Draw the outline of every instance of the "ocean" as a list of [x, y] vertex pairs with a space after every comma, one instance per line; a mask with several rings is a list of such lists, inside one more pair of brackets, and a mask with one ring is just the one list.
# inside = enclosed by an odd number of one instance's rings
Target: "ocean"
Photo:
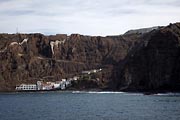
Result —
[[134, 93], [112, 92], [81, 92], [77, 91], [71, 92], [59, 92], [46, 92], [24, 93], [0, 93], [0, 120], [180, 120], [180, 94], [176, 93], [161, 94], [151, 95], [144, 95], [140, 93]]

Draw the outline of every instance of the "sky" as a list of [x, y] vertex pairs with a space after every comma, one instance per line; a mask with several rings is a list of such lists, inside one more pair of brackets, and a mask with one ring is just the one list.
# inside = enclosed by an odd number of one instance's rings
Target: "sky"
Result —
[[165, 26], [171, 23], [180, 22], [180, 0], [0, 0], [0, 33], [16, 33], [17, 31], [21, 33], [41, 33], [49, 35], [50, 34], [68, 34], [77, 33], [85, 35], [98, 35], [102, 36], [111, 35], [117, 35], [125, 33], [127, 30], [134, 29], [150, 27], [155, 26]]

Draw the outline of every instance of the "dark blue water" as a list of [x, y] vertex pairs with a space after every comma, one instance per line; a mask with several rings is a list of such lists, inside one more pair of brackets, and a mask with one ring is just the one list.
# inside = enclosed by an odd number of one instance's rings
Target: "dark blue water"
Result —
[[174, 94], [168, 95], [152, 95], [146, 96], [141, 94], [119, 93], [83, 93], [61, 92], [47, 92], [43, 93], [16, 93], [0, 94], [0, 120], [180, 120], [180, 94], [172, 95]]

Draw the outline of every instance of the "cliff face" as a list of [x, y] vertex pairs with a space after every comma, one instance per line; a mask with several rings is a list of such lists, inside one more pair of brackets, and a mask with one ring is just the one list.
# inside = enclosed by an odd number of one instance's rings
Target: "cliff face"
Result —
[[130, 47], [134, 45], [135, 41], [138, 40], [139, 35], [134, 35], [132, 40], [127, 38], [129, 37], [117, 36], [102, 37], [96, 36], [98, 37], [85, 36], [77, 34], [73, 34], [69, 36], [62, 34], [53, 35], [49, 36], [45, 36], [41, 34], [0, 34], [0, 70], [0, 90], [13, 90], [16, 84], [21, 83], [33, 83], [39, 80], [57, 80], [75, 75], [81, 73], [81, 71], [86, 70], [94, 69], [103, 67], [103, 71], [101, 79], [104, 83], [104, 86], [108, 86], [109, 82], [111, 79], [111, 71], [114, 65], [115, 65], [120, 61], [124, 59], [127, 54]]
[[77, 34], [73, 34], [69, 36], [62, 34], [47, 36], [40, 34], [0, 34], [0, 91], [14, 90], [16, 84], [23, 83], [34, 83], [38, 80], [42, 80], [54, 81], [79, 74], [84, 70], [103, 68], [102, 73], [98, 76], [101, 80], [90, 82], [81, 82], [74, 88], [107, 88], [113, 90], [130, 90], [134, 91], [161, 90], [176, 90], [180, 89], [180, 49], [179, 45], [180, 39], [180, 23], [172, 24], [166, 27], [161, 27], [143, 32], [143, 28], [140, 32], [134, 32], [118, 36], [109, 36], [105, 37], [95, 36], [85, 36]]
[[116, 86], [116, 89], [131, 91], [175, 91], [180, 90], [180, 56], [180, 23], [175, 23], [177, 24], [170, 24], [169, 26], [161, 28], [157, 30], [152, 31], [146, 34], [142, 35], [140, 42], [141, 40], [141, 42], [132, 48], [124, 60], [126, 62], [122, 65], [120, 61], [119, 65], [121, 66], [119, 66], [115, 69], [116, 73], [115, 74], [117, 79], [114, 82]]

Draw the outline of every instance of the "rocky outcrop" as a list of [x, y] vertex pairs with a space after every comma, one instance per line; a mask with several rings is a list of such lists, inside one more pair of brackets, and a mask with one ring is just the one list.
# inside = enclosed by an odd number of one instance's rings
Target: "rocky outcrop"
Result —
[[16, 84], [22, 83], [33, 83], [39, 80], [55, 81], [64, 78], [70, 77], [79, 74], [84, 70], [89, 70], [99, 68], [103, 69], [98, 78], [100, 79], [93, 79], [89, 81], [80, 81], [75, 83], [73, 87], [75, 89], [92, 89], [135, 91], [176, 91], [180, 89], [180, 49], [179, 45], [180, 37], [180, 23], [172, 24], [166, 27], [162, 27], [147, 29], [142, 29], [134, 31], [130, 31], [123, 35], [102, 37], [100, 36], [86, 36], [77, 34], [73, 34], [69, 36], [65, 34], [61, 34], [46, 36], [42, 34], [0, 34], [0, 91], [9, 91], [14, 90]]
[[180, 57], [180, 23], [175, 23], [177, 24], [170, 24], [169, 26], [161, 28], [162, 29], [155, 30], [143, 35], [139, 43], [131, 49], [125, 59], [124, 58], [125, 63], [121, 65], [121, 61], [115, 71], [116, 78], [115, 83], [116, 89], [128, 91], [179, 91], [180, 89], [180, 71], [179, 66], [180, 60], [179, 55]]

